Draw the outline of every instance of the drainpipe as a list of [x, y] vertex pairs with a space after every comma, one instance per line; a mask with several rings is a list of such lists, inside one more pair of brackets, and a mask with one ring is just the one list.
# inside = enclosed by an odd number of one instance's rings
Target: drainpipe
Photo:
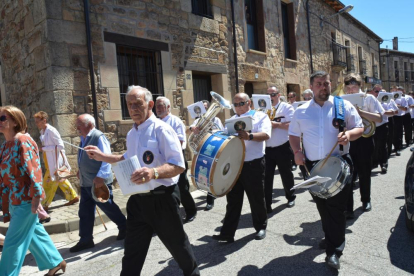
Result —
[[378, 41], [378, 49], [379, 59], [378, 74], [379, 79], [381, 79], [381, 56], [380, 45], [384, 42], [382, 41]]
[[307, 0], [306, 5], [307, 24], [308, 26], [308, 41], [309, 45], [310, 59], [311, 75], [313, 72], [313, 61], [312, 52], [311, 35], [310, 25], [309, 12], [309, 0]]
[[92, 51], [91, 38], [90, 21], [89, 14], [89, 2], [88, 0], [84, 0], [84, 11], [85, 21], [86, 33], [87, 41], [88, 57], [89, 65], [90, 77], [91, 87], [92, 97], [93, 109], [94, 117], [96, 122], [96, 126], [95, 126], [99, 131], [99, 123], [97, 105], [96, 93], [95, 84], [93, 60], [93, 55]]
[[236, 87], [236, 93], [239, 93], [239, 84], [238, 69], [237, 50], [236, 30], [235, 27], [235, 19], [234, 4], [234, 0], [231, 0], [231, 5], [232, 19], [233, 27], [232, 25], [233, 33], [233, 39], [234, 63], [235, 69]]

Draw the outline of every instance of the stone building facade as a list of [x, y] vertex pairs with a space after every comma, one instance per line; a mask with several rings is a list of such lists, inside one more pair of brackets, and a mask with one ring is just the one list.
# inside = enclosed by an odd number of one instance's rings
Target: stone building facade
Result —
[[396, 50], [385, 49], [381, 49], [381, 77], [383, 81], [383, 88], [390, 92], [392, 86], [400, 86], [404, 87], [406, 92], [414, 91], [414, 53], [404, 52]]
[[[189, 125], [192, 121], [186, 109], [189, 104], [204, 99], [209, 99], [209, 91], [214, 90], [229, 101], [237, 91], [249, 93], [264, 93], [269, 85], [276, 85], [283, 95], [295, 90], [300, 100], [300, 93], [309, 87], [309, 77], [312, 71], [325, 70], [331, 73], [334, 88], [341, 83], [343, 75], [349, 71], [363, 72], [365, 76], [376, 76], [378, 67], [380, 38], [360, 22], [348, 14], [334, 15], [345, 6], [338, 0], [280, 0], [276, 1], [256, 0], [121, 0], [3, 0], [0, 6], [0, 32], [1, 70], [0, 85], [2, 105], [12, 104], [22, 108], [29, 119], [40, 109], [50, 114], [50, 123], [57, 127], [64, 140], [78, 145], [79, 139], [75, 126], [76, 116], [86, 112], [92, 114], [92, 100], [84, 6], [84, 2], [90, 2], [89, 12], [93, 59], [94, 78], [99, 129], [106, 133], [114, 152], [125, 151], [125, 137], [132, 124], [123, 99], [127, 85], [136, 84], [148, 87], [155, 95], [164, 95], [171, 100], [172, 113], [180, 117]], [[76, 148], [66, 147], [71, 165], [76, 168]], [[33, 122], [29, 120], [29, 131], [37, 139], [38, 133]], [[230, 111], [226, 110], [219, 115], [222, 120], [230, 116]], [[235, 43], [234, 47], [232, 16], [234, 11]], [[233, 59], [235, 47], [237, 59]]]

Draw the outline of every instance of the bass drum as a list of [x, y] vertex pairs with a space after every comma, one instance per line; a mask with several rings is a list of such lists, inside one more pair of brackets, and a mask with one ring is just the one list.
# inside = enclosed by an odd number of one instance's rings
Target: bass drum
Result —
[[322, 183], [309, 187], [309, 191], [314, 195], [319, 197], [325, 199], [332, 197], [339, 193], [352, 176], [350, 171], [350, 167], [346, 161], [342, 157], [338, 156], [330, 156], [326, 161], [326, 162], [322, 168], [322, 165], [326, 159], [323, 159], [316, 164], [312, 169], [310, 173], [310, 178], [315, 176], [328, 177], [332, 178], [329, 181]]
[[229, 136], [220, 131], [221, 132], [207, 133], [197, 148], [197, 155], [195, 155], [192, 163], [191, 174], [192, 181], [197, 188], [211, 193], [216, 197], [221, 197], [226, 195], [232, 188], [235, 184], [241, 172], [243, 166], [245, 154], [245, 146], [242, 140], [234, 136]]

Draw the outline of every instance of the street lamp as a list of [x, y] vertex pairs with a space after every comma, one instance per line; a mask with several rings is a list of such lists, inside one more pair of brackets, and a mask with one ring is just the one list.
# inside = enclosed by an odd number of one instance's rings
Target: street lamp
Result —
[[323, 25], [324, 21], [325, 21], [333, 17], [343, 13], [347, 13], [351, 11], [352, 10], [354, 6], [352, 5], [348, 5], [341, 9], [336, 13], [330, 16], [326, 17], [325, 17], [322, 15], [320, 15], [320, 25], [322, 29], [323, 27]]

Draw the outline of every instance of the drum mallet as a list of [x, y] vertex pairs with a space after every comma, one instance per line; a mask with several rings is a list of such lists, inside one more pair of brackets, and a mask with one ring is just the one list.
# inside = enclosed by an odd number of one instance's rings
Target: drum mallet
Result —
[[99, 211], [97, 207], [96, 206], [96, 210], [104, 227], [107, 232], [107, 228], [103, 220]]
[[[323, 163], [322, 164], [320, 169], [322, 169], [325, 164], [327, 161], [327, 160], [331, 155], [334, 150], [338, 144], [339, 142], [337, 141], [329, 153], [325, 158]], [[345, 134], [346, 130], [344, 128], [344, 131], [343, 131], [341, 136]]]

